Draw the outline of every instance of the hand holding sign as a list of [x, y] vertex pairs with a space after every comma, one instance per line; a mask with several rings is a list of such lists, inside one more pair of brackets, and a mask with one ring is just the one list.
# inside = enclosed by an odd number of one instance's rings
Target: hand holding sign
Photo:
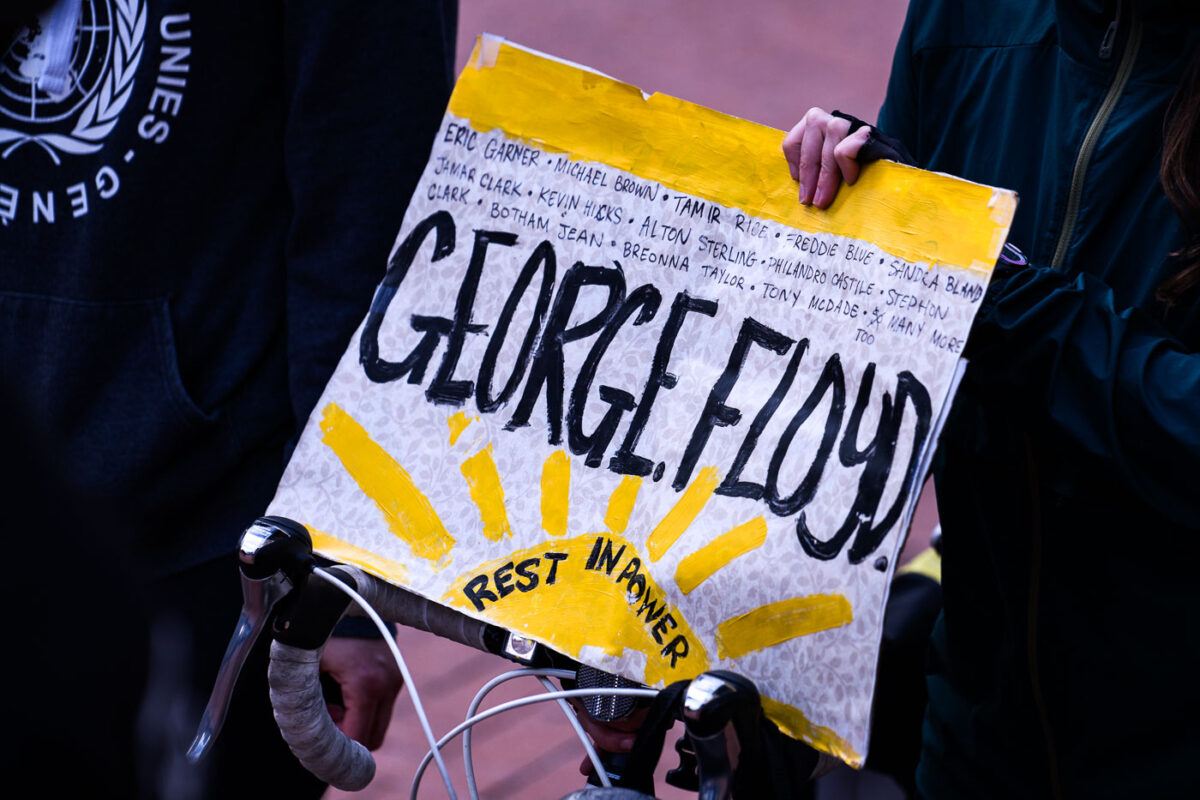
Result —
[[825, 209], [832, 202], [842, 181], [853, 186], [859, 175], [858, 153], [870, 134], [870, 128], [862, 127], [850, 134], [851, 122], [843, 117], [836, 117], [820, 108], [812, 107], [785, 137], [782, 147], [793, 179], [799, 182], [799, 202]]

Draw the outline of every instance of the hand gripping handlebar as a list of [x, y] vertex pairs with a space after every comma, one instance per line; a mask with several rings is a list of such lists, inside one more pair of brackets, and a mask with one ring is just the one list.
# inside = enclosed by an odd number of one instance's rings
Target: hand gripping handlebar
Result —
[[[374, 760], [364, 746], [345, 735], [334, 724], [327, 711], [319, 680], [319, 664], [324, 644], [346, 604], [346, 596], [329, 585], [310, 579], [283, 621], [284, 630], [277, 629], [271, 649], [268, 679], [274, 714], [282, 734], [294, 754], [311, 773], [339, 789], [356, 790], [368, 785], [374, 774]], [[505, 636], [503, 631], [375, 578], [354, 567], [338, 566], [327, 571], [356, 591], [385, 620], [422, 630], [486, 652], [498, 653]]]
[[[194, 762], [204, 755], [220, 731], [238, 674], [257, 638], [269, 625], [273, 635], [268, 676], [275, 717], [285, 741], [307, 770], [336, 788], [353, 791], [365, 787], [374, 777], [375, 762], [366, 748], [340, 731], [329, 716], [321, 689], [319, 665], [323, 648], [336, 623], [347, 611], [351, 596], [332, 584], [340, 581], [382, 619], [435, 634], [483, 651], [531, 664], [535, 658], [556, 658], [551, 651], [535, 655], [525, 652], [507, 632], [375, 578], [354, 567], [339, 565], [314, 573], [318, 565], [307, 530], [298, 523], [279, 517], [262, 517], [247, 529], [238, 548], [244, 604], [188, 758]], [[758, 694], [753, 684], [740, 676], [716, 670], [697, 677], [688, 686], [679, 709], [694, 762], [675, 772], [698, 772], [700, 798], [790, 796], [790, 789], [806, 781], [818, 759], [815, 751], [785, 737], [773, 725], [763, 724]], [[776, 776], [780, 763], [790, 768]]]
[[[197, 734], [187, 756], [194, 762], [203, 756], [219, 732], [242, 664], [258, 637], [271, 622], [273, 634], [268, 675], [275, 717], [285, 741], [306, 769], [339, 789], [356, 790], [368, 785], [374, 774], [375, 762], [366, 748], [340, 731], [329, 716], [320, 686], [319, 665], [325, 642], [350, 603], [347, 595], [312, 575], [316, 562], [308, 533], [302, 525], [279, 517], [262, 517], [243, 533], [239, 553], [244, 605]], [[328, 573], [359, 594], [384, 620], [423, 630], [489, 653], [501, 653], [506, 636], [504, 631], [372, 577], [352, 566], [329, 567]]]

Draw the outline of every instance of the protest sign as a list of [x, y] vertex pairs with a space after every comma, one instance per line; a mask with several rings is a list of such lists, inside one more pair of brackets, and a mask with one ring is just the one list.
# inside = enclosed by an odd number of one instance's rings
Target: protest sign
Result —
[[600, 668], [658, 686], [717, 667], [744, 673], [760, 686], [768, 716], [787, 732], [858, 766], [865, 758], [871, 699], [887, 589], [967, 336], [1016, 206], [1011, 193], [893, 164], [872, 164], [827, 212], [799, 206], [780, 148], [783, 133], [638, 88], [485, 36], [460, 78], [370, 311], [324, 392], [268, 511], [308, 525], [320, 551]]

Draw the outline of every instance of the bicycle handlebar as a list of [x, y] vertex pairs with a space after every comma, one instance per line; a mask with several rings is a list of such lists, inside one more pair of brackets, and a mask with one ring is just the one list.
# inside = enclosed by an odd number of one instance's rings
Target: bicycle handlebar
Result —
[[[562, 657], [550, 651], [530, 653], [515, 645], [524, 642], [503, 629], [475, 619], [345, 565], [330, 566], [314, 581], [315, 560], [306, 528], [283, 518], [263, 517], [244, 533], [239, 553], [245, 602], [198, 733], [187, 756], [194, 762], [202, 757], [218, 734], [237, 675], [249, 649], [274, 618], [268, 677], [276, 721], [292, 752], [311, 773], [336, 788], [353, 791], [364, 788], [374, 777], [375, 761], [367, 749], [337, 729], [327, 710], [320, 682], [320, 661], [324, 645], [354, 596], [382, 619], [425, 631], [482, 651], [530, 664], [537, 658], [554, 662]], [[816, 753], [797, 742], [762, 750], [770, 738], [787, 739], [770, 724], [762, 725], [758, 694], [752, 683], [737, 675], [717, 671], [704, 674], [692, 682], [680, 712], [699, 763], [700, 797], [725, 797], [739, 784], [738, 796], [764, 796], [760, 790], [774, 780], [761, 772], [768, 762], [785, 761], [800, 769], [787, 785], [797, 785], [809, 777], [811, 766], [801, 768], [793, 747], [803, 748], [817, 761]], [[407, 670], [393, 642], [388, 640], [407, 681]], [[422, 724], [431, 743], [434, 737], [422, 715]], [[339, 581], [347, 587], [344, 591], [332, 586]], [[599, 693], [615, 690], [591, 689]]]
[[[279, 517], [261, 517], [245, 531], [238, 548], [244, 604], [195, 738], [187, 754], [192, 763], [203, 757], [220, 732], [239, 672], [251, 648], [273, 619], [273, 641], [268, 674], [277, 723], [294, 754], [312, 774], [341, 789], [362, 789], [374, 775], [374, 761], [365, 747], [342, 734], [329, 717], [320, 685], [319, 662], [325, 643], [349, 604], [349, 598], [322, 580], [311, 580], [316, 563], [309, 534], [301, 524]], [[332, 566], [328, 573], [355, 591], [390, 621], [420, 629], [490, 653], [501, 653], [507, 632], [373, 578], [354, 567]]]
[[384, 620], [428, 632], [490, 654], [500, 654], [506, 633], [501, 628], [475, 619], [401, 588], [374, 578], [353, 567], [338, 567], [333, 570], [354, 574], [358, 591]]
[[271, 647], [268, 677], [275, 718], [284, 739], [295, 756], [307, 770], [328, 784], [347, 791], [357, 791], [370, 784], [375, 772], [375, 762], [366, 747], [347, 736], [335, 726], [326, 708], [319, 678], [321, 651], [294, 647], [275, 641]]
[[[277, 625], [276, 639], [271, 648], [268, 679], [275, 718], [286, 743], [304, 767], [318, 778], [341, 790], [356, 791], [366, 786], [374, 776], [375, 762], [368, 750], [336, 727], [326, 708], [320, 682], [319, 665], [324, 644], [345, 607], [345, 597], [319, 588], [322, 582], [309, 580], [301, 590], [301, 596]], [[498, 654], [504, 631], [366, 574], [353, 566], [336, 566], [326, 571], [355, 590], [384, 620], [426, 631], [484, 652]]]

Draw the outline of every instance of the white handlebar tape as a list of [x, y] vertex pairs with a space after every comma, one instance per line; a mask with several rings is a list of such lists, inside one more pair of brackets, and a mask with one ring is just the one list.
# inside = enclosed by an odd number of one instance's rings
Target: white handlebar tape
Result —
[[283, 737], [293, 753], [307, 770], [320, 779], [341, 790], [358, 791], [367, 786], [374, 777], [375, 763], [367, 748], [350, 738], [337, 728], [328, 713], [319, 680], [319, 664], [322, 650], [304, 650], [274, 641], [271, 648], [268, 676], [274, 715]]
[[[271, 648], [268, 677], [275, 718], [283, 736], [293, 753], [308, 771], [339, 790], [356, 791], [365, 787], [374, 777], [375, 762], [365, 747], [347, 736], [335, 726], [327, 711], [319, 680], [319, 665], [322, 649], [306, 650], [274, 641]], [[367, 575], [355, 567], [339, 565], [329, 569], [351, 579], [364, 599], [386, 620], [429, 632], [489, 653], [484, 636], [488, 626], [461, 613]]]

